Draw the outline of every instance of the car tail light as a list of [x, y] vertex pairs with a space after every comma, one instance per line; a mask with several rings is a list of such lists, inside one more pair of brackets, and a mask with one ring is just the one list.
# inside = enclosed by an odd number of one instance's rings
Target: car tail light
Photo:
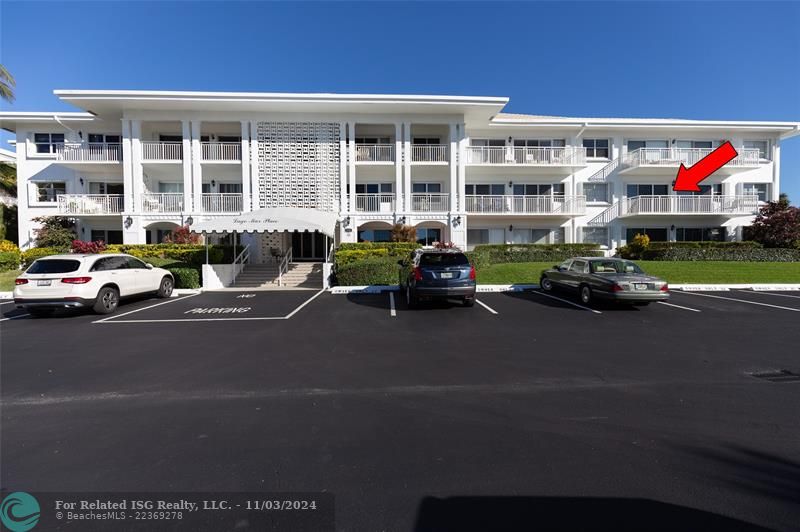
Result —
[[71, 277], [69, 278], [62, 278], [61, 281], [62, 283], [73, 284], [83, 284], [87, 283], [91, 281], [91, 277]]
[[15, 280], [15, 285], [19, 285], [28, 284], [28, 279], [22, 278], [18, 278], [16, 279]]
[[415, 267], [414, 270], [414, 279], [418, 281], [423, 279], [422, 271], [420, 267]]
[[623, 286], [619, 284], [615, 283], [613, 286], [613, 291], [616, 292], [624, 291], [625, 290]]
[[475, 280], [476, 278], [476, 271], [474, 265], [472, 265], [470, 270], [469, 277], [470, 280]]
[[660, 291], [663, 292], [668, 292], [669, 290], [668, 283], [664, 283], [660, 288]]

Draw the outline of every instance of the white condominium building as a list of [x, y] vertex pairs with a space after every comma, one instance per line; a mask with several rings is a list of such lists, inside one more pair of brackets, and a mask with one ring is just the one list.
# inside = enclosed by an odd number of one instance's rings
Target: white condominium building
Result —
[[[15, 133], [19, 191], [19, 239], [22, 249], [34, 245], [35, 217], [55, 215], [74, 217], [79, 238], [117, 243], [155, 243], [181, 224], [212, 235], [210, 240], [229, 239], [232, 231], [251, 247], [251, 261], [259, 262], [292, 249], [294, 260], [324, 260], [331, 242], [386, 241], [393, 223], [415, 226], [419, 242], [449, 241], [466, 248], [488, 243], [525, 243], [594, 242], [613, 249], [640, 232], [657, 241], [737, 240], [761, 203], [779, 197], [781, 139], [800, 133], [800, 123], [663, 119], [577, 118], [502, 113], [508, 98], [450, 96], [59, 90], [54, 94], [82, 112], [1, 112], [0, 127]], [[739, 155], [703, 182], [699, 193], [675, 193], [671, 187], [680, 164], [691, 166], [725, 141], [731, 141]]]

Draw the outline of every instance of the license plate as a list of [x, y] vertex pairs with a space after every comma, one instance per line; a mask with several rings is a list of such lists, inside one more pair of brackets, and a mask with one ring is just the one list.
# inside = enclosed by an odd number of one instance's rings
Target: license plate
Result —
[[51, 280], [38, 280], [37, 282], [37, 286], [50, 286], [51, 284]]
[[644, 283], [635, 283], [634, 286], [636, 290], [647, 290], [648, 288], [648, 284]]
[[445, 279], [450, 279], [454, 277], [454, 274], [450, 272], [445, 272], [440, 274], [440, 278]]

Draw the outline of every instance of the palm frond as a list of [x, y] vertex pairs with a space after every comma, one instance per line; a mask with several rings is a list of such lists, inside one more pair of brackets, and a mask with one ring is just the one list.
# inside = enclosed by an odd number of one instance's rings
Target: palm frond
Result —
[[14, 101], [15, 97], [13, 88], [16, 87], [16, 83], [13, 77], [4, 66], [0, 64], [0, 98], [9, 102]]

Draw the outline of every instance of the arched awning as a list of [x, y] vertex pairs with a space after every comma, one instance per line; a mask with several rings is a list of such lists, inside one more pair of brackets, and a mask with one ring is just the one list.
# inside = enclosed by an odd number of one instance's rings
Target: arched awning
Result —
[[281, 232], [288, 231], [313, 232], [317, 231], [334, 238], [337, 219], [337, 215], [333, 213], [310, 208], [280, 207], [265, 208], [232, 216], [228, 216], [195, 223], [191, 227], [191, 231], [196, 233], [263, 232]]

